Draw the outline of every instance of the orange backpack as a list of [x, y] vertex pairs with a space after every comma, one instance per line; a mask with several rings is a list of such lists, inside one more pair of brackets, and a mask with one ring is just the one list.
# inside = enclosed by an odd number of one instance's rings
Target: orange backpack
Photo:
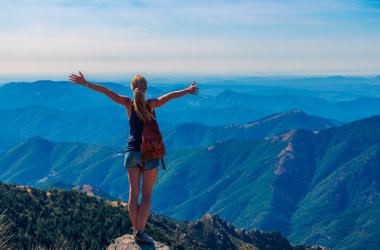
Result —
[[[166, 169], [163, 158], [166, 153], [165, 147], [163, 141], [162, 136], [159, 129], [158, 124], [156, 120], [155, 120], [150, 123], [144, 123], [143, 127], [142, 138], [141, 148], [142, 162], [142, 172], [144, 172], [145, 160], [148, 159], [161, 159], [162, 166], [163, 170], [167, 170]], [[153, 109], [153, 114], [156, 119], [156, 115]]]

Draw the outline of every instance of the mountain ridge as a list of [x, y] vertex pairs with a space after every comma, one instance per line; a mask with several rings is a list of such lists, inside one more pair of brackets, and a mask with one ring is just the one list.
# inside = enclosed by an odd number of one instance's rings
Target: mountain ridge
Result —
[[[166, 146], [170, 149], [177, 148], [175, 149], [192, 147], [209, 144], [218, 141], [225, 141], [231, 139], [248, 139], [261, 138], [279, 135], [293, 129], [300, 129], [319, 130], [339, 125], [340, 122], [316, 116], [309, 115], [298, 109], [294, 109], [289, 111], [275, 114], [259, 119], [255, 121], [242, 124], [231, 124], [220, 126], [209, 126], [197, 123], [187, 123], [172, 127], [163, 131]], [[182, 140], [178, 140], [177, 138], [182, 138]]]
[[[379, 205], [380, 175], [379, 177], [380, 147], [380, 127], [380, 115], [368, 118], [340, 126], [322, 130], [317, 133], [305, 130], [292, 131], [280, 136], [274, 136], [265, 140], [247, 141], [247, 145], [240, 141], [215, 143], [210, 146], [193, 150], [191, 157], [185, 157], [186, 151], [173, 158], [178, 158], [175, 168], [168, 169], [167, 180], [157, 187], [157, 193], [166, 193], [176, 187], [176, 193], [170, 201], [164, 197], [155, 203], [161, 213], [188, 220], [197, 215], [194, 211], [217, 213], [223, 218], [245, 228], [249, 228], [248, 220], [256, 227], [265, 230], [269, 228], [279, 230], [296, 242], [317, 243], [331, 247], [339, 246], [344, 249], [352, 243], [356, 231], [344, 231], [344, 222], [341, 218], [368, 220], [371, 213], [373, 223], [367, 224], [366, 235], [374, 241], [374, 235], [380, 233], [375, 227], [376, 221], [380, 223], [380, 218], [372, 213]], [[325, 234], [313, 234], [314, 225], [318, 225]], [[356, 250], [365, 243], [365, 239], [355, 241]], [[182, 185], [174, 180], [180, 177], [184, 183], [191, 183], [191, 186]], [[361, 218], [355, 210], [367, 207]], [[327, 226], [334, 221], [340, 226], [334, 231], [334, 226]], [[217, 156], [223, 157], [223, 161], [218, 161]], [[348, 214], [358, 216], [349, 218]], [[238, 206], [240, 213], [235, 213]], [[189, 159], [197, 159], [194, 163]], [[233, 164], [235, 158], [238, 165]], [[204, 166], [210, 166], [207, 171]], [[340, 234], [346, 237], [341, 239]], [[356, 227], [361, 227], [353, 222]], [[324, 237], [328, 234], [329, 238]]]
[[[86, 249], [96, 249], [107, 246], [117, 237], [131, 231], [131, 225], [126, 207], [121, 205], [111, 206], [107, 201], [88, 196], [74, 191], [67, 191], [51, 190], [47, 192], [38, 189], [27, 187], [18, 187], [0, 182], [0, 209], [8, 208], [4, 214], [15, 224], [12, 228], [14, 235], [9, 243], [18, 248], [28, 248], [34, 244], [43, 244], [47, 247], [51, 247], [58, 242], [65, 241], [68, 248], [75, 248], [79, 246]], [[265, 249], [309, 249], [305, 246], [292, 246], [281, 234], [273, 232], [264, 232], [257, 230], [246, 232], [245, 230], [237, 229], [231, 224], [225, 222], [216, 215], [207, 214], [195, 222], [189, 223], [185, 221], [176, 222], [166, 217], [153, 213], [148, 220], [147, 231], [152, 237], [174, 249], [252, 249], [256, 248]], [[25, 220], [29, 221], [27, 227], [23, 224]], [[70, 230], [64, 229], [70, 224]]]

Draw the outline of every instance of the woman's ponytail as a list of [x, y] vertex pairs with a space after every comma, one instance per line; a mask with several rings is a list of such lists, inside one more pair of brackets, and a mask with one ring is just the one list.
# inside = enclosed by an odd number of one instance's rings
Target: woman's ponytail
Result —
[[155, 118], [153, 114], [148, 110], [147, 103], [145, 95], [145, 92], [147, 88], [147, 83], [144, 77], [140, 75], [136, 75], [133, 79], [131, 83], [131, 89], [133, 90], [134, 104], [133, 102], [134, 108], [135, 110], [140, 119], [145, 123], [149, 123], [155, 120]]

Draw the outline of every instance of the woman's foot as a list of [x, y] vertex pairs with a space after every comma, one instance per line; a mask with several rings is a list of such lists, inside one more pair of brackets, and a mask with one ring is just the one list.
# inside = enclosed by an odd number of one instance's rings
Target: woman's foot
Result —
[[149, 244], [153, 244], [154, 242], [152, 238], [145, 233], [145, 230], [143, 233], [139, 231], [135, 231], [133, 234], [133, 236], [134, 240], [140, 242], [140, 243]]

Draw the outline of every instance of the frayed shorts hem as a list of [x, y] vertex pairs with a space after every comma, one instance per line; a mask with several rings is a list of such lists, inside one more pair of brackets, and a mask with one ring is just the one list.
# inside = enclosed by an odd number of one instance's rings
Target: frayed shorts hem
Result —
[[[125, 153], [124, 162], [124, 167], [129, 168], [142, 168], [142, 159], [141, 152], [139, 151], [128, 151]], [[146, 159], [145, 162], [144, 170], [150, 170], [158, 167], [159, 165], [159, 159]]]

